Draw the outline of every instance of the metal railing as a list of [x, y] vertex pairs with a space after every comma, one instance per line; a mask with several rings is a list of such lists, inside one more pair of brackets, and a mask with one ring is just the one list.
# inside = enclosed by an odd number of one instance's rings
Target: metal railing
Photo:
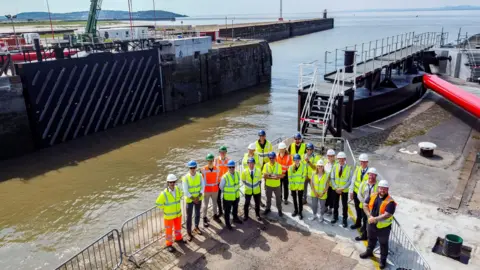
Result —
[[118, 269], [123, 262], [122, 249], [120, 240], [121, 236], [118, 230], [114, 229], [101, 237], [74, 256], [55, 269], [58, 270], [76, 270], [105, 269]]
[[[445, 33], [429, 32], [419, 34], [415, 34], [415, 32], [410, 32], [376, 40], [335, 49], [332, 51], [326, 51], [324, 60], [325, 70], [325, 74], [331, 74], [335, 72], [339, 69], [344, 69], [344, 51], [356, 51], [359, 57], [358, 65], [363, 65], [359, 72], [367, 73], [369, 69], [374, 70], [382, 67], [387, 64], [397, 62], [409, 56], [418, 52], [432, 47], [442, 42], [445, 38]], [[333, 71], [329, 72], [327, 66]], [[330, 54], [333, 59], [329, 59]], [[385, 59], [386, 55], [390, 58]]]
[[391, 230], [389, 240], [389, 254], [388, 258], [395, 266], [400, 267], [406, 269], [418, 269], [429, 270], [431, 269], [425, 259], [420, 253], [411, 240], [402, 228], [396, 219], [394, 218], [391, 226]]
[[[122, 235], [115, 229], [106, 234], [55, 269], [58, 270], [118, 269], [123, 261], [123, 255], [127, 256], [134, 263], [138, 266], [145, 260], [137, 261], [134, 256], [151, 245], [164, 238], [163, 215], [162, 211], [156, 207], [153, 207], [133, 217], [124, 222], [121, 228]], [[389, 240], [389, 259], [395, 266], [404, 267], [410, 269], [419, 269], [430, 270], [431, 268], [402, 228], [396, 219], [394, 219]], [[347, 155], [347, 162], [354, 169], [356, 165], [356, 159], [349, 143], [346, 139], [339, 137], [312, 136], [307, 139], [316, 145], [316, 152], [324, 156], [326, 149], [333, 149], [336, 151], [344, 151]], [[288, 144], [290, 139], [287, 137], [280, 137], [270, 142], [274, 147], [274, 151], [278, 150], [278, 144], [283, 141]], [[236, 171], [243, 171], [242, 158], [237, 163]], [[182, 199], [182, 213], [185, 213], [186, 205], [185, 200]], [[186, 214], [182, 215], [182, 224], [184, 224], [186, 219]]]
[[[155, 206], [129, 219], [123, 223], [121, 228], [123, 248], [124, 255], [131, 261], [138, 266], [143, 262], [143, 259], [138, 260], [133, 256], [151, 245], [164, 238], [164, 226], [163, 211], [158, 208]], [[186, 213], [186, 204], [184, 199], [181, 199], [181, 205], [182, 213]], [[186, 223], [185, 215], [182, 215], [182, 225]]]

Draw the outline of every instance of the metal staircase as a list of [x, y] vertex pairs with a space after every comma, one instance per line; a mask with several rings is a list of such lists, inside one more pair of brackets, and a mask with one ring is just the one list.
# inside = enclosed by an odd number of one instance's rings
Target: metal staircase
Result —
[[475, 49], [474, 48], [467, 37], [465, 40], [464, 47], [465, 54], [467, 55], [468, 61], [467, 65], [470, 67], [470, 71], [471, 71], [469, 80], [472, 82], [480, 82], [480, 50]]
[[318, 67], [313, 62], [300, 65], [299, 89], [305, 90], [307, 94], [300, 118], [300, 132], [306, 137], [312, 137], [310, 136], [320, 137], [324, 139], [329, 136], [327, 133], [329, 124], [332, 119], [332, 111], [335, 105], [335, 101], [338, 95], [343, 95], [343, 91], [341, 91], [340, 82], [342, 82], [341, 78], [345, 79], [345, 71], [339, 69], [336, 74], [335, 79], [332, 85], [331, 90], [328, 96], [319, 94], [317, 87], [318, 73]]

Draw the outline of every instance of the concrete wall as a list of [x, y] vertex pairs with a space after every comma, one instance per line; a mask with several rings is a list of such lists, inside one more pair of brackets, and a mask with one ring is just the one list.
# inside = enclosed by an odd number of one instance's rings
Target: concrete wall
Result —
[[219, 33], [220, 37], [232, 38], [232, 33], [234, 38], [259, 39], [263, 39], [270, 42], [289, 38], [330, 29], [334, 27], [334, 18], [328, 18], [326, 19], [317, 19], [296, 21], [282, 22], [266, 24], [236, 26], [232, 28], [220, 28]]
[[22, 86], [19, 77], [0, 77], [0, 159], [18, 155], [26, 151], [24, 149], [33, 149], [33, 142], [31, 135], [25, 104], [22, 92]]
[[187, 57], [180, 59], [175, 63], [169, 63], [163, 64], [162, 73], [163, 73], [164, 93], [166, 111], [176, 110], [189, 105], [206, 101], [222, 95], [229, 92], [238, 90], [269, 82], [271, 78], [271, 70], [272, 60], [270, 47], [266, 41], [259, 42], [251, 42], [247, 44], [228, 46], [212, 50], [207, 54], [201, 55], [197, 58], [193, 57]]
[[[182, 58], [178, 62], [162, 63], [162, 78], [165, 110], [170, 111], [180, 109], [189, 105], [198, 103], [213, 99], [226, 93], [270, 82], [272, 61], [271, 51], [267, 41], [250, 41], [246, 42], [237, 42], [212, 50], [206, 54]], [[9, 78], [0, 76], [0, 159], [5, 159], [27, 153], [34, 150], [33, 140], [23, 94], [22, 93], [22, 85], [18, 77]]]

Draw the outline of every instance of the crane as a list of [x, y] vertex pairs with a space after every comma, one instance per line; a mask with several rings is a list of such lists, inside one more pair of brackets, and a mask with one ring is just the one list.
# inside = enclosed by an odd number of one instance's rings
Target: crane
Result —
[[91, 3], [88, 17], [87, 22], [85, 29], [85, 35], [83, 39], [90, 39], [92, 42], [97, 36], [97, 23], [101, 8], [102, 2], [104, 0], [91, 0]]

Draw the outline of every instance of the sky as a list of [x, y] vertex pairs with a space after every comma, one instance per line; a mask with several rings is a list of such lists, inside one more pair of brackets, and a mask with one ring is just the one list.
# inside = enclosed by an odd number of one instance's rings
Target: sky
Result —
[[[156, 9], [169, 11], [190, 16], [213, 15], [244, 14], [270, 14], [278, 12], [280, 0], [243, 0], [239, 1], [225, 0], [133, 0], [133, 11], [144, 10], [149, 10], [153, 9], [153, 1], [155, 1]], [[337, 10], [374, 9], [379, 8], [420, 8], [437, 7], [459, 5], [480, 5], [480, 0], [407, 0], [397, 1], [375, 0], [335, 0], [331, 1], [315, 0], [283, 0], [284, 13], [293, 13], [320, 12], [324, 9]], [[0, 13], [9, 14], [14, 14], [22, 12], [41, 11], [47, 11], [46, 0], [0, 0]], [[50, 9], [52, 13], [58, 13], [89, 10], [90, 0], [48, 0], [50, 5]], [[128, 0], [103, 0], [102, 9], [117, 10], [128, 10]]]

